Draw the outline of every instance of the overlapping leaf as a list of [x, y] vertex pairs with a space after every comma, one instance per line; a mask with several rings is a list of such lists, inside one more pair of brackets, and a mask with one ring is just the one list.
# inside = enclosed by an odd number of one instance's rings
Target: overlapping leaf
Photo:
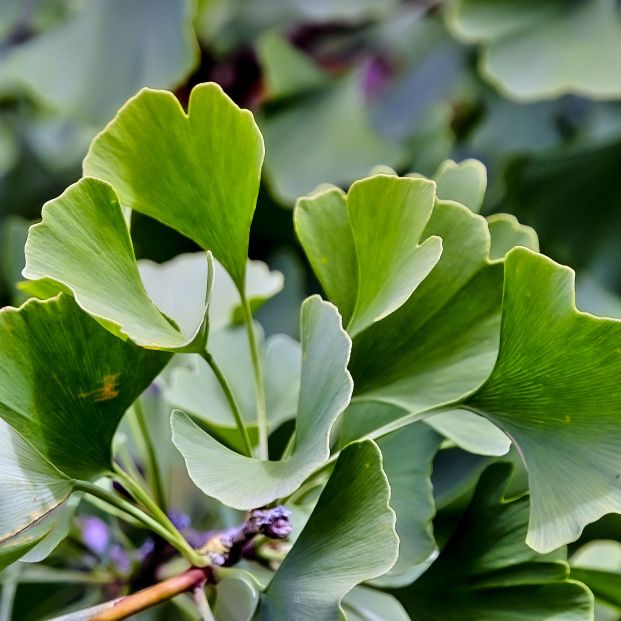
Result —
[[341, 600], [351, 589], [362, 581], [374, 578], [386, 572], [395, 563], [398, 547], [398, 538], [394, 529], [394, 514], [389, 507], [390, 489], [382, 469], [381, 455], [376, 445], [371, 440], [352, 444], [342, 452], [310, 518], [296, 542], [267, 587], [258, 612], [258, 618], [263, 620], [295, 618], [331, 621], [342, 616]]
[[[302, 370], [296, 425], [295, 445], [290, 457], [280, 461], [263, 461], [241, 455], [229, 449], [202, 430], [184, 413], [177, 411], [172, 415], [173, 440], [185, 459], [190, 476], [202, 491], [229, 506], [240, 509], [259, 507], [292, 493], [314, 469], [323, 463], [329, 456], [329, 437], [333, 424], [349, 402], [352, 389], [351, 377], [346, 369], [350, 350], [350, 340], [344, 331], [336, 308], [314, 295], [303, 303], [301, 314]], [[214, 463], [219, 464], [217, 469], [212, 468]]]
[[[166, 88], [176, 86], [191, 69], [196, 59], [196, 44], [192, 26], [193, 7], [190, 0], [107, 0], [103, 2], [85, 3], [67, 22], [15, 48], [0, 66], [0, 78], [17, 80], [24, 83], [41, 99], [59, 110], [99, 126], [103, 125], [127, 99], [143, 86]], [[165, 41], [167, 45], [153, 45], [153, 41]], [[126, 71], [119, 71], [119, 67], [125, 67]]]
[[481, 62], [481, 71], [510, 97], [523, 100], [551, 99], [567, 93], [581, 94], [595, 98], [610, 99], [617, 98], [621, 93], [621, 78], [613, 59], [621, 55], [621, 20], [614, 0], [587, 0], [570, 4], [562, 0], [550, 0], [546, 2], [509, 0], [499, 3], [492, 0], [455, 0], [449, 8], [449, 23], [457, 35], [468, 41], [480, 42], [485, 47]]
[[337, 305], [351, 334], [356, 334], [402, 306], [439, 260], [442, 250], [441, 241], [434, 236], [421, 243], [423, 232], [433, 209], [434, 197], [434, 185], [427, 180], [378, 175], [353, 183], [347, 196], [335, 188], [298, 200], [295, 212], [296, 232], [315, 271], [327, 294]]
[[413, 618], [422, 621], [516, 621], [550, 619], [589, 621], [593, 614], [593, 599], [589, 591], [579, 583], [568, 580], [569, 566], [556, 557], [538, 555], [523, 542], [528, 520], [528, 496], [509, 501], [503, 498], [511, 468], [510, 464], [500, 463], [491, 466], [483, 473], [470, 505], [436, 561], [414, 584], [396, 593]]
[[117, 191], [122, 205], [148, 215], [177, 230], [211, 252], [229, 273], [239, 290], [243, 291], [248, 250], [248, 237], [257, 197], [264, 151], [262, 138], [250, 112], [238, 108], [216, 83], [197, 85], [191, 92], [187, 116], [171, 92], [144, 89], [123, 106], [113, 121], [94, 140], [84, 162], [84, 174], [108, 181]]
[[[26, 249], [26, 266], [23, 273], [28, 279], [52, 281], [72, 292], [80, 306], [116, 333], [130, 338], [141, 346], [174, 350], [204, 348], [206, 321], [205, 295], [202, 309], [189, 334], [184, 334], [165, 317], [148, 296], [139, 274], [129, 233], [115, 192], [108, 183], [92, 178], [84, 178], [67, 189], [61, 196], [46, 204], [43, 209], [43, 222], [30, 228]], [[206, 282], [196, 283], [197, 288], [205, 290]]]
[[585, 525], [610, 512], [621, 512], [621, 426], [618, 421], [621, 410], [621, 321], [598, 318], [575, 310], [573, 272], [536, 253], [523, 248], [515, 248], [506, 257], [500, 352], [492, 375], [466, 402], [467, 407], [487, 417], [509, 435], [518, 447], [528, 471], [531, 496], [531, 516], [527, 542], [535, 549], [546, 552], [577, 538]]
[[444, 201], [451, 200], [467, 206], [475, 213], [479, 212], [483, 202], [487, 184], [487, 172], [485, 166], [477, 160], [471, 159], [457, 163], [452, 160], [445, 160], [436, 173], [435, 178], [437, 187], [436, 192], [438, 199]]

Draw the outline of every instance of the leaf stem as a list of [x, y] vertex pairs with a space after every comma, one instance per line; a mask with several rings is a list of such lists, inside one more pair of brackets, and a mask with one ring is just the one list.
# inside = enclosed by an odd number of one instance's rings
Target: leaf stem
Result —
[[211, 568], [206, 566], [205, 568], [192, 568], [179, 575], [173, 577], [133, 594], [121, 598], [105, 610], [91, 617], [91, 621], [120, 621], [163, 602], [167, 601], [180, 594], [200, 588], [207, 582], [215, 582]]
[[263, 460], [269, 460], [268, 443], [268, 429], [265, 392], [261, 362], [258, 349], [250, 304], [244, 292], [241, 292], [241, 299], [244, 318], [248, 336], [254, 373], [256, 389], [257, 406], [258, 446], [258, 457]]
[[252, 444], [249, 436], [248, 431], [230, 385], [224, 374], [209, 351], [204, 351], [200, 354], [210, 367], [219, 383], [224, 393], [234, 418], [238, 430], [243, 440], [246, 456], [252, 457], [254, 456]]
[[203, 585], [199, 585], [193, 589], [193, 597], [197, 610], [199, 613], [202, 621], [216, 621], [211, 610]]
[[109, 504], [118, 509], [124, 514], [128, 514], [168, 542], [193, 564], [199, 566], [205, 566], [209, 560], [202, 556], [188, 544], [178, 531], [172, 530], [149, 515], [119, 496], [107, 490], [87, 481], [78, 480], [74, 480], [73, 483], [75, 489], [91, 495]]
[[147, 479], [152, 489], [155, 499], [156, 504], [165, 511], [166, 509], [166, 495], [164, 489], [160, 470], [152, 437], [148, 427], [143, 406], [140, 397], [133, 403], [133, 408], [134, 414], [143, 444], [146, 463], [147, 475]]

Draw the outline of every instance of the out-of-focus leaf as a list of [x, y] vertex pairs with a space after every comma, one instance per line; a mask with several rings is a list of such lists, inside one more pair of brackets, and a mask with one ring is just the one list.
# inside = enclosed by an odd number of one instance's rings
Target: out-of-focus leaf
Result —
[[267, 587], [258, 612], [259, 620], [296, 618], [332, 621], [343, 614], [341, 600], [355, 586], [361, 582], [380, 576], [394, 564], [398, 549], [398, 538], [394, 529], [395, 519], [393, 511], [389, 507], [390, 490], [381, 465], [381, 455], [376, 445], [370, 440], [350, 445], [342, 452], [310, 518], [296, 542]]
[[520, 224], [515, 216], [505, 213], [492, 215], [487, 218], [491, 238], [490, 259], [502, 259], [513, 248], [517, 246], [522, 246], [537, 252], [539, 251], [539, 244], [537, 235], [534, 229], [528, 226]]
[[523, 542], [528, 520], [528, 496], [509, 501], [503, 498], [511, 470], [510, 464], [500, 463], [489, 467], [483, 474], [468, 508], [436, 561], [414, 584], [397, 592], [397, 596], [414, 619], [422, 621], [517, 621], [551, 619], [562, 619], [566, 621], [589, 621], [593, 614], [593, 600], [588, 590], [581, 584], [568, 580], [569, 570], [567, 564], [556, 557], [538, 555]]
[[404, 159], [404, 153], [401, 147], [379, 135], [371, 126], [358, 75], [353, 76], [317, 93], [305, 97], [303, 102], [270, 114], [260, 122], [267, 148], [266, 169], [271, 188], [279, 199], [291, 205], [297, 197], [307, 194], [322, 183], [346, 184], [363, 176], [376, 165], [385, 164], [394, 167]]
[[485, 166], [473, 158], [457, 163], [452, 160], [445, 160], [436, 173], [435, 178], [437, 187], [436, 192], [438, 199], [455, 201], [468, 207], [475, 213], [479, 212], [483, 202], [487, 184], [487, 172]]
[[506, 257], [500, 348], [497, 362], [491, 376], [466, 402], [465, 406], [488, 418], [502, 429], [515, 443], [528, 470], [531, 499], [531, 515], [527, 543], [537, 550], [547, 552], [578, 538], [585, 525], [610, 512], [621, 512], [621, 487], [618, 453], [621, 448], [621, 426], [617, 422], [621, 401], [619, 377], [621, 370], [621, 321], [598, 318], [575, 309], [573, 271], [525, 248], [515, 248]]
[[[182, 412], [176, 411], [172, 415], [173, 440], [185, 459], [191, 478], [206, 495], [216, 498], [226, 505], [243, 510], [263, 506], [296, 490], [309, 475], [329, 457], [329, 436], [334, 423], [349, 402], [353, 383], [347, 370], [351, 341], [343, 329], [337, 309], [317, 296], [313, 296], [304, 302], [301, 313], [302, 347], [302, 363], [300, 392], [296, 421], [295, 444], [290, 456], [281, 461], [264, 461], [243, 456], [229, 449], [203, 431]], [[219, 468], [212, 468], [215, 462]]]
[[206, 250], [210, 250], [231, 276], [240, 292], [244, 289], [250, 226], [255, 209], [264, 152], [262, 137], [249, 111], [238, 108], [216, 83], [197, 85], [191, 92], [187, 116], [175, 96], [168, 92], [144, 89], [123, 106], [113, 121], [95, 138], [84, 161], [84, 173], [108, 181], [117, 191], [122, 205], [155, 218], [194, 240]]
[[[206, 337], [206, 305], [209, 295], [207, 282], [195, 285], [203, 294], [202, 310], [187, 334], [180, 331], [162, 313], [149, 298], [140, 276], [130, 236], [117, 196], [109, 184], [92, 178], [84, 178], [67, 189], [61, 196], [46, 204], [43, 209], [43, 221], [30, 229], [26, 247], [26, 266], [23, 272], [28, 279], [52, 281], [73, 293], [79, 305], [117, 335], [130, 338], [141, 346], [176, 351], [203, 349]], [[203, 255], [204, 273], [208, 274], [208, 258]]]
[[215, 611], [215, 618], [219, 621], [251, 621], [259, 600], [259, 594], [256, 582], [247, 577], [241, 571], [234, 574], [236, 575], [227, 576], [220, 580], [217, 586], [217, 595]]
[[480, 71], [510, 98], [529, 101], [554, 98], [567, 93], [574, 93], [601, 99], [616, 99], [621, 93], [621, 76], [614, 60], [621, 55], [621, 21], [615, 2], [608, 0], [587, 0], [580, 2], [568, 3], [563, 0], [551, 0], [547, 2], [510, 0], [499, 3], [492, 0], [453, 0], [448, 12], [449, 23], [457, 35], [468, 41], [481, 43], [484, 47]]
[[283, 97], [292, 95], [326, 85], [328, 81], [327, 77], [309, 56], [297, 49], [278, 33], [271, 31], [262, 35], [258, 42], [258, 50], [263, 68], [267, 91], [268, 95], [272, 98]]
[[68, 476], [83, 479], [93, 478], [108, 471], [111, 465], [111, 441], [116, 428], [124, 412], [153, 380], [169, 360], [169, 354], [141, 349], [132, 343], [116, 338], [80, 309], [71, 297], [62, 296], [46, 301], [31, 300], [19, 309], [7, 308], [0, 313], [0, 332], [3, 344], [0, 350], [0, 416], [51, 462]]
[[64, 113], [74, 115], [96, 125], [103, 125], [127, 99], [142, 87], [168, 88], [178, 85], [193, 67], [198, 52], [192, 27], [193, 3], [189, 0], [107, 0], [87, 3], [66, 22], [16, 47], [0, 67], [0, 79], [11, 79], [24, 83], [41, 99]]
[[[203, 252], [180, 255], [161, 265], [148, 260], [138, 260], [138, 266], [140, 275], [149, 296], [167, 316], [175, 320], [183, 333], [188, 334], [201, 323], [205, 310], [206, 288], [208, 281], [208, 266]], [[218, 262], [214, 261], [214, 282], [209, 305], [209, 325], [211, 332], [230, 324], [240, 313], [240, 296], [231, 278]], [[258, 261], [248, 261], [245, 287], [246, 295], [253, 309], [258, 309], [262, 304], [281, 290], [283, 285], [283, 276], [278, 272], [272, 272], [265, 263]]]
[[437, 263], [442, 252], [441, 239], [432, 237], [421, 243], [434, 204], [434, 185], [427, 180], [378, 175], [354, 183], [346, 196], [337, 189], [329, 189], [299, 200], [294, 211], [296, 232], [313, 267], [328, 296], [337, 304], [350, 334], [355, 335], [393, 312], [404, 304]]

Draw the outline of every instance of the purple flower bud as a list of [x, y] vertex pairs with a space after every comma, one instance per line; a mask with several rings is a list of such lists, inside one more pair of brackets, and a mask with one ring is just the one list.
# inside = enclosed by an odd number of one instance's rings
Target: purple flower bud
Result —
[[168, 514], [168, 517], [177, 530], [182, 532], [190, 528], [191, 524], [191, 520], [189, 516], [175, 509], [171, 509]]
[[81, 519], [82, 540], [87, 547], [98, 555], [102, 555], [106, 550], [110, 541], [110, 530], [107, 524], [99, 518], [94, 516], [86, 516]]
[[284, 507], [280, 505], [271, 509], [256, 510], [251, 513], [251, 518], [256, 523], [259, 533], [263, 534], [268, 537], [276, 539], [283, 539], [290, 535], [292, 528], [290, 521], [290, 512]]

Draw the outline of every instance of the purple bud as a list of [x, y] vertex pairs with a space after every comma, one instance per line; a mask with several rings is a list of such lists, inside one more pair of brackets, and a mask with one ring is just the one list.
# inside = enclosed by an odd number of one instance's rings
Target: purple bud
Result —
[[177, 530], [182, 532], [190, 528], [191, 524], [191, 520], [189, 516], [175, 509], [171, 509], [168, 514], [168, 517]]
[[96, 554], [101, 555], [106, 551], [110, 541], [110, 530], [107, 524], [99, 518], [94, 516], [84, 516], [81, 521], [82, 537], [85, 545]]
[[115, 543], [110, 550], [110, 559], [115, 565], [119, 572], [124, 573], [128, 573], [131, 567], [130, 559], [129, 556], [123, 547]]
[[283, 539], [289, 536], [292, 531], [292, 526], [290, 522], [290, 512], [284, 507], [280, 505], [271, 509], [256, 510], [252, 512], [251, 517], [256, 523], [259, 532], [270, 538], [279, 539]]

